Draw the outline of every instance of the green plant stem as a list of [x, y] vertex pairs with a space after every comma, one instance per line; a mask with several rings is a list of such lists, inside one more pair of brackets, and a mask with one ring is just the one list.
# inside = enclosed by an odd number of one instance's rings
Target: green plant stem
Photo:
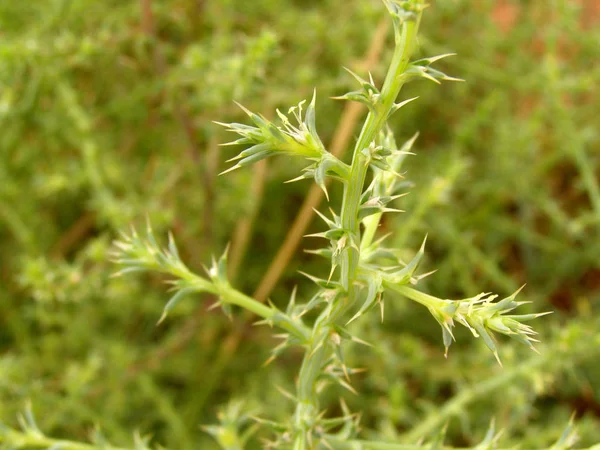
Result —
[[384, 284], [386, 288], [391, 290], [410, 299], [419, 303], [427, 307], [434, 307], [439, 306], [441, 300], [437, 298], [428, 294], [424, 293], [405, 285], [399, 285], [395, 283], [389, 283], [384, 280]]
[[[378, 104], [376, 110], [369, 112], [354, 150], [352, 163], [350, 180], [345, 184], [341, 214], [342, 226], [346, 229], [355, 242], [360, 242], [358, 212], [360, 205], [360, 199], [368, 167], [362, 153], [373, 141], [386, 122], [404, 82], [401, 76], [406, 69], [411, 56], [421, 16], [416, 21], [406, 21], [403, 26], [399, 42], [396, 46], [392, 60], [381, 91], [382, 103]], [[355, 275], [359, 260], [359, 250], [350, 248], [349, 257], [343, 260], [341, 273], [342, 285], [348, 289]]]
[[333, 354], [333, 347], [329, 340], [334, 326], [355, 303], [356, 292], [354, 286], [360, 255], [358, 247], [360, 240], [360, 221], [358, 217], [361, 196], [368, 168], [368, 162], [362, 151], [368, 147], [385, 124], [404, 82], [401, 76], [406, 69], [411, 57], [420, 20], [420, 15], [417, 20], [404, 22], [381, 92], [381, 102], [368, 115], [354, 150], [349, 180], [345, 183], [341, 212], [341, 221], [349, 239], [348, 246], [342, 259], [340, 275], [340, 283], [345, 290], [345, 298], [335, 302], [333, 307], [326, 308], [316, 321], [312, 333], [299, 373], [297, 393], [297, 405], [293, 420], [294, 428], [294, 450], [306, 450], [308, 444], [307, 434], [310, 433], [320, 411], [316, 383], [324, 365]]
[[287, 320], [280, 320], [279, 314], [277, 309], [269, 307], [238, 291], [230, 286], [218, 287], [217, 293], [222, 297], [224, 302], [239, 306], [267, 320], [289, 332], [297, 337], [302, 341], [306, 341], [311, 334], [310, 329], [303, 325]]
[[265, 319], [272, 319], [276, 311], [273, 309], [251, 298], [229, 286], [219, 288], [218, 294], [222, 296], [225, 302], [231, 304], [239, 306]]
[[292, 321], [273, 307], [264, 304], [246, 295], [232, 287], [229, 283], [220, 283], [206, 279], [194, 273], [183, 263], [178, 262], [165, 266], [156, 265], [151, 268], [170, 275], [186, 283], [186, 289], [193, 291], [209, 293], [219, 297], [223, 303], [238, 306], [289, 332], [299, 339], [303, 342], [307, 341], [311, 334], [311, 330], [299, 321]]

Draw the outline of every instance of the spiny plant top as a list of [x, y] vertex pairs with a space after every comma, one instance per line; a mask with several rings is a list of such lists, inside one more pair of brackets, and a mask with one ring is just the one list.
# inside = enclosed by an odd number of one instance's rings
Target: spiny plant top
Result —
[[[218, 304], [230, 315], [232, 305], [245, 307], [263, 318], [261, 322], [284, 329], [283, 342], [273, 350], [273, 358], [291, 346], [302, 346], [306, 351], [300, 368], [295, 393], [287, 394], [295, 402], [295, 411], [287, 423], [274, 423], [264, 419], [259, 420], [274, 430], [273, 448], [292, 448], [296, 450], [319, 448], [366, 448], [371, 444], [357, 444], [358, 418], [342, 403], [343, 416], [335, 418], [328, 417], [320, 404], [320, 395], [329, 384], [338, 384], [353, 392], [351, 377], [358, 370], [344, 364], [343, 344], [350, 340], [361, 342], [360, 338], [352, 335], [347, 326], [379, 304], [383, 317], [384, 291], [392, 291], [426, 306], [441, 326], [446, 353], [454, 338], [453, 329], [456, 322], [465, 326], [477, 337], [481, 337], [500, 362], [493, 332], [509, 336], [534, 349], [535, 331], [523, 323], [543, 314], [511, 314], [522, 303], [515, 300], [517, 292], [495, 303], [496, 295], [482, 294], [463, 300], [439, 299], [411, 287], [423, 277], [417, 270], [424, 252], [424, 244], [410, 262], [400, 260], [398, 250], [384, 247], [384, 238], [374, 240], [383, 213], [398, 211], [390, 206], [393, 201], [405, 194], [399, 172], [404, 160], [410, 153], [417, 136], [398, 147], [387, 124], [390, 116], [415, 99], [397, 101], [402, 85], [415, 80], [426, 79], [436, 82], [459, 81], [430, 66], [448, 54], [411, 61], [419, 25], [425, 4], [420, 0], [384, 2], [393, 20], [396, 46], [386, 77], [380, 88], [370, 75], [367, 80], [351, 72], [360, 88], [337, 98], [367, 104], [369, 112], [355, 146], [351, 164], [346, 164], [328, 152], [318, 134], [316, 125], [315, 94], [303, 113], [305, 100], [290, 109], [288, 116], [277, 110], [278, 122], [273, 122], [242, 107], [253, 124], [220, 124], [239, 137], [226, 145], [242, 145], [247, 147], [231, 160], [236, 163], [223, 173], [246, 167], [262, 159], [278, 154], [302, 157], [310, 162], [297, 179], [312, 178], [327, 194], [326, 181], [330, 177], [343, 185], [343, 202], [327, 216], [319, 213], [328, 229], [312, 236], [325, 239], [329, 245], [313, 252], [331, 260], [331, 271], [322, 278], [306, 274], [319, 288], [307, 302], [298, 302], [294, 291], [285, 311], [278, 310], [274, 305], [266, 306], [235, 290], [227, 280], [227, 253], [213, 263], [205, 278], [192, 273], [181, 261], [172, 237], [167, 249], [159, 248], [149, 226], [144, 238], [134, 230], [117, 243], [116, 261], [126, 267], [121, 273], [139, 270], [155, 270], [174, 276], [173, 286], [175, 293], [165, 308], [165, 316], [186, 293], [208, 292], [218, 297]], [[224, 448], [237, 448], [240, 440], [220, 434], [224, 428], [209, 428]], [[303, 319], [310, 311], [319, 311], [317, 318], [309, 324]], [[372, 182], [366, 185], [369, 169], [372, 173]]]
[[[311, 252], [331, 260], [331, 271], [323, 277], [305, 275], [317, 285], [317, 292], [305, 302], [298, 302], [294, 290], [285, 311], [261, 303], [233, 288], [227, 278], [227, 251], [207, 269], [204, 276], [193, 273], [181, 259], [172, 235], [166, 248], [159, 245], [149, 224], [143, 236], [134, 229], [117, 242], [114, 260], [124, 267], [117, 275], [140, 271], [155, 271], [170, 275], [174, 294], [165, 307], [161, 322], [181, 299], [189, 294], [202, 292], [213, 294], [227, 315], [235, 304], [261, 317], [261, 322], [281, 329], [283, 342], [273, 350], [272, 359], [293, 345], [304, 349], [304, 358], [300, 367], [294, 393], [282, 393], [294, 401], [295, 409], [286, 422], [274, 422], [266, 418], [250, 418], [238, 404], [231, 404], [220, 416], [220, 424], [205, 428], [225, 450], [243, 449], [256, 427], [246, 426], [251, 419], [272, 430], [272, 439], [264, 446], [279, 449], [374, 449], [443, 448], [444, 430], [426, 444], [409, 445], [363, 440], [359, 438], [359, 414], [351, 412], [342, 400], [340, 417], [331, 417], [320, 405], [321, 394], [329, 385], [337, 384], [353, 392], [351, 377], [360, 370], [345, 364], [343, 348], [348, 341], [364, 342], [347, 327], [378, 305], [383, 318], [385, 291], [391, 291], [425, 306], [441, 327], [446, 354], [454, 339], [453, 326], [457, 323], [469, 329], [475, 337], [480, 337], [500, 362], [494, 332], [508, 336], [534, 349], [535, 331], [524, 323], [545, 314], [513, 314], [514, 310], [523, 303], [516, 301], [518, 291], [498, 301], [495, 295], [484, 293], [462, 300], [440, 299], [413, 288], [426, 275], [416, 272], [424, 253], [425, 241], [411, 261], [402, 261], [398, 249], [384, 247], [386, 236], [376, 239], [376, 231], [384, 213], [397, 211], [391, 204], [404, 194], [405, 185], [399, 173], [404, 160], [410, 154], [417, 135], [398, 147], [387, 123], [390, 116], [413, 100], [397, 101], [400, 90], [406, 83], [420, 79], [435, 81], [459, 81], [430, 66], [448, 54], [411, 61], [421, 17], [426, 6], [422, 0], [383, 0], [394, 23], [395, 49], [383, 84], [379, 87], [370, 75], [367, 80], [353, 73], [360, 87], [338, 98], [365, 103], [369, 111], [353, 151], [351, 165], [345, 164], [327, 151], [316, 130], [315, 95], [303, 114], [304, 101], [288, 111], [296, 123], [277, 110], [279, 122], [273, 122], [242, 107], [254, 124], [221, 124], [240, 137], [227, 145], [247, 146], [232, 160], [236, 163], [223, 173], [245, 167], [277, 153], [305, 158], [310, 162], [298, 179], [311, 178], [326, 192], [325, 182], [330, 177], [343, 185], [342, 204], [332, 208], [330, 217], [319, 213], [327, 229], [313, 236], [325, 239], [328, 246]], [[27, 416], [22, 432], [7, 429], [0, 434], [0, 442], [7, 442], [14, 448], [97, 448], [89, 445], [49, 439], [36, 429], [34, 419]], [[573, 424], [569, 424], [560, 440], [551, 449], [569, 448], [574, 440]], [[497, 448], [498, 435], [493, 425], [477, 449]], [[140, 440], [137, 448], [146, 448], [146, 442]], [[370, 170], [373, 181], [366, 184]], [[305, 317], [317, 317], [309, 322]]]

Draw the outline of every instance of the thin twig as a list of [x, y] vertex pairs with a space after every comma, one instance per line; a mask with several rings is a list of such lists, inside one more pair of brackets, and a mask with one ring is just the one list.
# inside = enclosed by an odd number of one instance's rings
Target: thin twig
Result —
[[246, 253], [254, 227], [255, 221], [261, 206], [262, 202], [268, 166], [266, 160], [262, 160], [256, 164], [249, 195], [251, 199], [250, 209], [238, 222], [232, 240], [232, 246], [229, 255], [229, 278], [232, 282], [235, 280], [237, 273]]
[[202, 182], [204, 191], [203, 196], [204, 200], [203, 211], [203, 228], [202, 232], [205, 249], [210, 249], [213, 240], [214, 228], [215, 196], [215, 189], [218, 167], [219, 150], [217, 140], [214, 134], [209, 140], [205, 156], [205, 168]]

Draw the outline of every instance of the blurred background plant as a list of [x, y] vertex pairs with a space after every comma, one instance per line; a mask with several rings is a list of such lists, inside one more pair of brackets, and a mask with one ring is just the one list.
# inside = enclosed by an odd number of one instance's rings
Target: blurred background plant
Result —
[[[48, 0], [47, 2], [0, 2], [0, 231], [0, 418], [12, 428], [30, 400], [39, 428], [49, 435], [86, 441], [98, 425], [110, 441], [127, 447], [135, 430], [153, 434], [153, 442], [172, 448], [216, 448], [216, 442], [199, 425], [215, 422], [216, 413], [231, 398], [244, 398], [243, 411], [255, 413], [256, 404], [267, 405], [269, 415], [285, 417], [290, 405], [270, 384], [287, 388], [302, 355], [288, 354], [263, 369], [273, 343], [269, 331], [250, 326], [250, 318], [239, 314], [231, 320], [207, 310], [211, 297], [181, 302], [165, 323], [156, 328], [165, 300], [160, 276], [113, 278], [108, 253], [117, 231], [150, 218], [157, 232], [176, 231], [182, 259], [196, 272], [233, 237], [230, 267], [238, 289], [250, 293], [257, 289], [297, 214], [310, 183], [280, 184], [296, 175], [301, 165], [282, 158], [217, 179], [232, 151], [216, 146], [227, 137], [211, 120], [242, 121], [244, 117], [231, 99], [262, 113], [297, 103], [318, 86], [319, 132], [326, 146], [357, 135], [343, 103], [325, 100], [354, 88], [342, 65], [381, 80], [392, 46], [381, 22], [380, 0], [272, 1], [199, 0], [131, 1]], [[521, 296], [532, 302], [532, 311], [556, 310], [555, 314], [536, 324], [543, 342], [538, 355], [504, 341], [502, 370], [482, 342], [466, 339], [460, 330], [448, 360], [444, 359], [438, 325], [419, 304], [388, 300], [384, 325], [375, 314], [356, 331], [375, 348], [352, 348], [348, 365], [370, 368], [354, 385], [362, 395], [347, 400], [351, 409], [364, 411], [363, 423], [387, 439], [415, 442], [448, 424], [446, 443], [470, 446], [482, 439], [492, 418], [503, 432], [501, 444], [540, 449], [558, 438], [575, 410], [580, 447], [596, 444], [600, 438], [600, 322], [600, 166], [598, 109], [600, 13], [595, 1], [434, 1], [424, 18], [419, 54], [425, 56], [456, 51], [451, 71], [468, 82], [440, 89], [420, 84], [406, 86], [406, 98], [420, 95], [420, 100], [391, 122], [400, 140], [422, 133], [404, 167], [415, 186], [401, 206], [410, 213], [386, 218], [381, 227], [395, 231], [394, 246], [406, 249], [407, 261], [429, 232], [428, 251], [422, 267], [438, 272], [422, 281], [432, 295], [462, 298], [484, 290], [509, 294], [527, 282]], [[263, 289], [259, 294], [284, 303], [297, 280], [297, 268], [319, 274], [324, 262], [299, 250], [292, 252], [275, 290]], [[236, 404], [220, 415], [230, 423]], [[311, 293], [308, 280], [298, 290]], [[260, 448], [259, 433], [249, 443]], [[330, 196], [341, 195], [332, 184]]]

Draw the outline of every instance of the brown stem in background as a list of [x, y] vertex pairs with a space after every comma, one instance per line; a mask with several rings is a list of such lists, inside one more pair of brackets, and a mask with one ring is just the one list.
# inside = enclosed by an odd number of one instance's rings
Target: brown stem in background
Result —
[[[272, 291], [287, 266], [314, 216], [314, 211], [319, 205], [323, 198], [323, 191], [316, 185], [312, 185], [283, 243], [262, 279], [253, 296], [256, 300], [265, 301]], [[342, 117], [333, 137], [330, 148], [331, 153], [341, 159], [345, 151], [356, 127], [364, 108], [360, 103], [349, 102], [344, 109]], [[387, 18], [379, 24], [374, 36], [364, 64], [366, 70], [374, 66], [382, 53], [388, 28], [388, 22]]]
[[[214, 227], [215, 197], [216, 197], [215, 190], [219, 158], [219, 152], [218, 143], [216, 138], [213, 134], [210, 139], [205, 154], [205, 168], [202, 179], [204, 193], [203, 194], [204, 201], [203, 210], [203, 228], [202, 232], [205, 249], [211, 249], [214, 231]], [[202, 257], [205, 255], [198, 255]]]
[[142, 29], [144, 33], [150, 36], [154, 36], [154, 23], [152, 9], [151, 0], [140, 0], [141, 18], [141, 23]]
[[260, 210], [262, 202], [268, 166], [266, 160], [261, 160], [255, 166], [253, 180], [250, 190], [249, 196], [251, 200], [250, 209], [246, 213], [239, 221], [234, 232], [231, 249], [229, 253], [228, 264], [228, 276], [231, 283], [235, 280], [240, 266], [246, 253], [252, 234], [256, 218]]

